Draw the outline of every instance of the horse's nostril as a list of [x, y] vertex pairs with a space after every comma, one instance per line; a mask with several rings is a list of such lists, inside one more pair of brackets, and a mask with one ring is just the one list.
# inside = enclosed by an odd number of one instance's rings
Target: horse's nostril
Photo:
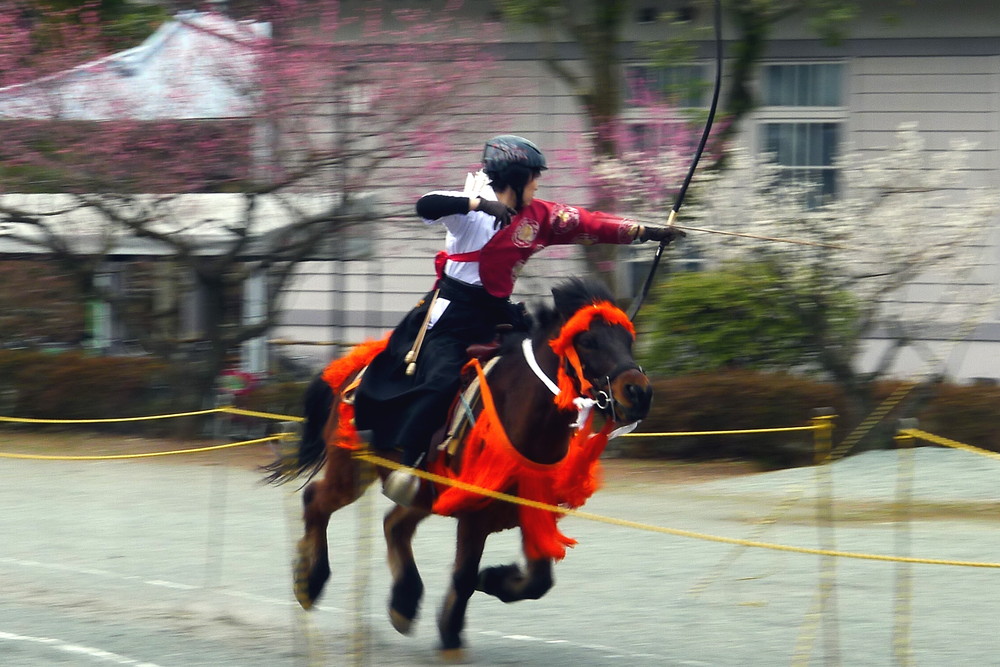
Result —
[[647, 386], [630, 383], [625, 386], [625, 394], [628, 399], [634, 408], [641, 410], [648, 410], [651, 402], [651, 389]]

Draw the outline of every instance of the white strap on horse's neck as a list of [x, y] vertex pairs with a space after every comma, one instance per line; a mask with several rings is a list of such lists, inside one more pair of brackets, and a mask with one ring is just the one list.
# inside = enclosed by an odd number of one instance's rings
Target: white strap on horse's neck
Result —
[[[549, 378], [539, 365], [533, 351], [531, 339], [526, 337], [522, 342], [522, 350], [524, 358], [531, 369], [535, 374], [556, 397], [560, 392], [558, 385]], [[577, 431], [585, 425], [592, 409], [597, 402], [591, 398], [579, 396], [572, 400], [578, 411], [577, 420], [571, 425]], [[632, 431], [636, 428], [639, 421], [619, 427], [609, 434], [609, 440]]]
[[522, 349], [525, 359], [529, 366], [535, 374], [546, 386], [556, 397], [560, 392], [557, 384], [550, 379], [540, 367], [533, 352], [532, 341], [527, 337], [522, 340]]

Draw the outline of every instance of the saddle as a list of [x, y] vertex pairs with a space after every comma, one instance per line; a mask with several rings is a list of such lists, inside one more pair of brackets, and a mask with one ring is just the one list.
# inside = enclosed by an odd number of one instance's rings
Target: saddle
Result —
[[[479, 377], [470, 364], [475, 359], [483, 367], [484, 375], [488, 376], [494, 365], [499, 360], [500, 340], [495, 340], [488, 343], [475, 344], [468, 347], [467, 352], [469, 360], [462, 372], [460, 388], [448, 412], [448, 417], [431, 439], [427, 460], [428, 464], [435, 460], [442, 454], [449, 456], [454, 455], [460, 443], [474, 422], [474, 416], [480, 402]], [[340, 389], [341, 403], [353, 413], [354, 396], [368, 367], [369, 357], [350, 381]]]

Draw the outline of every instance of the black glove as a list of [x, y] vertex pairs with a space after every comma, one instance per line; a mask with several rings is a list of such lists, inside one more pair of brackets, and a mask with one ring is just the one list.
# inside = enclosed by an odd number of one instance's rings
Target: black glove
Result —
[[661, 242], [665, 245], [667, 245], [678, 237], [685, 237], [687, 233], [675, 227], [653, 226], [643, 226], [640, 231], [639, 238], [640, 242], [653, 241], [657, 241]]
[[488, 200], [480, 198], [477, 210], [487, 214], [495, 218], [496, 220], [495, 228], [499, 227], [501, 228], [507, 226], [510, 222], [512, 216], [516, 214], [516, 211], [508, 207], [504, 204], [498, 201]]

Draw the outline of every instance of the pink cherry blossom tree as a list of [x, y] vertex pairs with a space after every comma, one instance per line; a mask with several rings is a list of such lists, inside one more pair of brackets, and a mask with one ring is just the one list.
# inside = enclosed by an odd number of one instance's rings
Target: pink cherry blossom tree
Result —
[[[188, 360], [178, 371], [194, 404], [208, 395], [228, 356], [243, 342], [261, 335], [274, 325], [278, 300], [297, 265], [362, 222], [410, 209], [409, 194], [387, 186], [418, 170], [423, 174], [447, 151], [461, 111], [469, 113], [482, 97], [473, 92], [490, 65], [475, 31], [459, 25], [451, 2], [445, 12], [395, 11], [370, 3], [349, 12], [334, 0], [284, 0], [261, 7], [254, 15], [238, 22], [212, 13], [184, 12], [162, 26], [141, 46], [111, 55], [94, 52], [101, 19], [91, 8], [44, 15], [51, 37], [39, 43], [36, 22], [21, 20], [18, 12], [0, 12], [0, 231], [3, 242], [56, 259], [78, 273], [87, 290], [116, 305], [144, 349], [165, 358]], [[138, 246], [161, 268], [138, 271], [174, 301], [137, 304], [91, 278], [110, 257]], [[251, 275], [266, 276], [265, 315], [249, 325], [240, 315], [241, 284]], [[201, 295], [201, 329], [191, 338], [179, 329], [177, 295], [194, 289]], [[368, 204], [371, 193], [380, 193], [384, 208], [376, 211]]]

